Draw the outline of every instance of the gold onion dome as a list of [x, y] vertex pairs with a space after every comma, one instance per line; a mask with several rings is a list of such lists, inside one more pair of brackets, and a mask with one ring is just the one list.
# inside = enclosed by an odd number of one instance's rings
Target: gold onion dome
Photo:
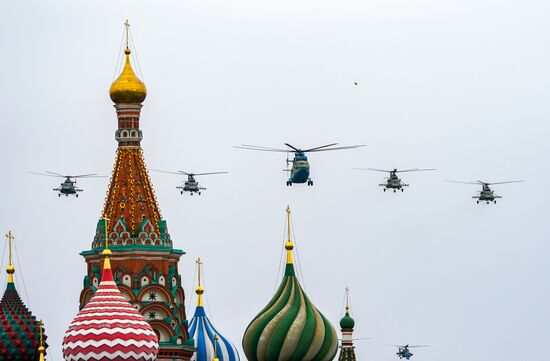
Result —
[[[249, 325], [246, 330], [242, 342], [244, 351], [248, 360], [253, 361], [288, 361], [292, 360], [313, 361], [329, 361], [335, 358], [338, 348], [338, 340], [335, 329], [331, 324], [311, 302], [299, 283], [294, 271], [292, 252], [294, 245], [289, 236], [288, 241], [284, 244], [287, 251], [287, 259], [284, 277], [279, 288], [271, 300]], [[288, 224], [288, 233], [290, 236], [290, 210], [286, 208], [289, 215]]]
[[110, 97], [115, 104], [141, 104], [145, 99], [147, 94], [147, 90], [144, 83], [137, 77], [132, 68], [130, 61], [130, 49], [126, 46], [125, 53], [125, 65], [120, 75], [112, 84], [109, 91]]

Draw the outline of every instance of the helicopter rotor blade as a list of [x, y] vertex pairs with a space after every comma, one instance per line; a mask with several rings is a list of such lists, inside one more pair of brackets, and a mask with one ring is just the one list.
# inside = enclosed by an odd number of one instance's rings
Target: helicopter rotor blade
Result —
[[68, 177], [65, 175], [61, 175], [61, 174], [49, 171], [46, 171], [46, 173], [60, 177]]
[[411, 348], [426, 347], [430, 347], [430, 345], [410, 345], [406, 347]]
[[355, 167], [352, 169], [360, 170], [371, 171], [375, 171], [387, 173], [391, 172], [390, 170], [386, 170], [373, 168], [359, 168]]
[[431, 168], [422, 169], [420, 168], [415, 168], [413, 169], [401, 170], [397, 170], [396, 173], [408, 172], [421, 171], [433, 171], [437, 169]]
[[59, 175], [48, 174], [35, 172], [29, 171], [27, 171], [27, 173], [35, 175], [47, 176], [51, 177], [62, 178], [66, 178], [65, 176]]
[[525, 182], [522, 180], [517, 180], [513, 181], [498, 182], [488, 183], [485, 184], [489, 185], [494, 185], [503, 184], [516, 183]]
[[301, 150], [293, 146], [288, 143], [284, 143], [285, 145], [292, 149], [296, 152], [300, 152]]
[[317, 149], [311, 150], [307, 150], [303, 152], [315, 152], [328, 151], [341, 150], [354, 149], [366, 146], [367, 145], [355, 145], [351, 146], [347, 146], [328, 148]]
[[192, 174], [195, 176], [211, 175], [220, 174], [226, 174], [230, 172], [224, 171], [220, 172], [212, 172], [202, 173], [198, 173]]
[[339, 143], [332, 143], [330, 144], [329, 144], [312, 148], [304, 150], [303, 151], [303, 152], [307, 152], [316, 151], [320, 149], [321, 149], [334, 146], [338, 144]]
[[155, 172], [171, 174], [182, 175], [189, 175], [189, 173], [181, 171], [174, 172], [170, 171], [159, 170], [155, 169], [150, 169], [150, 170]]
[[475, 182], [458, 181], [450, 180], [445, 180], [445, 182], [449, 182], [454, 183], [463, 184], [476, 185], [483, 184], [485, 183], [477, 181]]
[[97, 174], [82, 174], [84, 175], [67, 176], [69, 178], [102, 178], [106, 176], [100, 176]]
[[234, 146], [234, 148], [249, 150], [261, 151], [276, 152], [283, 152], [287, 153], [288, 152], [293, 152], [290, 150], [286, 149], [274, 148], [259, 146], [243, 144], [240, 146]]

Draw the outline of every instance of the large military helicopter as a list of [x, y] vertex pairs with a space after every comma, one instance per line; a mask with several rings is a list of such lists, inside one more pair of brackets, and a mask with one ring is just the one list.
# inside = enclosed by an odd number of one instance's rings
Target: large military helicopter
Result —
[[413, 346], [407, 345], [392, 345], [398, 348], [397, 356], [401, 359], [406, 358], [404, 359], [409, 360], [413, 355], [413, 353], [408, 349], [411, 348], [424, 347], [428, 347], [428, 345], [411, 345]]
[[184, 192], [189, 192], [191, 196], [195, 193], [201, 195], [201, 190], [206, 190], [206, 188], [199, 185], [199, 184], [195, 179], [196, 176], [212, 175], [217, 174], [224, 174], [229, 173], [225, 171], [221, 172], [195, 173], [189, 173], [184, 171], [170, 172], [171, 171], [156, 170], [152, 169], [153, 171], [157, 172], [180, 175], [185, 175], [189, 178], [185, 181], [183, 186], [177, 186], [176, 189], [180, 189], [180, 192], [183, 196]]
[[82, 192], [83, 189], [76, 187], [76, 178], [102, 178], [105, 176], [100, 176], [96, 174], [70, 175], [62, 175], [54, 172], [46, 171], [45, 173], [27, 172], [30, 174], [62, 178], [66, 178], [60, 185], [60, 187], [52, 189], [57, 192], [59, 197], [64, 194], [65, 196], [74, 195], [78, 198], [78, 192]]
[[372, 168], [355, 168], [353, 169], [361, 170], [374, 171], [390, 173], [390, 176], [387, 178], [385, 183], [380, 184], [378, 185], [384, 187], [384, 193], [388, 189], [393, 189], [394, 194], [398, 190], [404, 191], [404, 187], [408, 187], [409, 185], [402, 182], [400, 178], [397, 175], [397, 173], [409, 172], [424, 171], [430, 171], [437, 170], [432, 168], [426, 169], [415, 168], [413, 169], [401, 170], [395, 169], [391, 170], [387, 170]]
[[491, 182], [493, 183], [478, 181], [480, 180], [470, 182], [466, 182], [458, 181], [447, 180], [447, 182], [466, 184], [481, 185], [482, 189], [479, 193], [479, 195], [473, 196], [471, 197], [477, 200], [477, 205], [482, 201], [486, 201], [487, 204], [490, 204], [490, 202], [496, 203], [496, 199], [502, 197], [495, 194], [493, 190], [488, 186], [495, 185], [513, 183], [519, 183], [524, 181], [522, 180], [509, 181], [501, 182]]
[[[353, 149], [365, 146], [366, 145], [359, 145], [335, 147], [339, 143], [334, 143], [307, 149], [301, 149], [287, 143], [284, 144], [290, 149], [285, 149], [273, 148], [243, 144], [240, 146], [235, 146], [235, 148], [250, 150], [273, 152], [282, 152], [287, 153], [287, 157], [286, 161], [287, 167], [284, 171], [289, 172], [289, 178], [286, 183], [288, 187], [295, 183], [307, 183], [308, 186], [312, 186], [313, 182], [310, 177], [310, 167], [306, 153], [338, 150]], [[294, 156], [292, 160], [289, 159], [289, 154], [294, 152]], [[291, 169], [287, 169], [290, 163], [292, 163]]]

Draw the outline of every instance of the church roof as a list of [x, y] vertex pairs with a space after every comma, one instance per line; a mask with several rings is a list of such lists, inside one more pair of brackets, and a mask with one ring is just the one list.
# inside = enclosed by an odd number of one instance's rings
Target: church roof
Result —
[[295, 275], [292, 252], [294, 245], [290, 238], [290, 211], [287, 207], [288, 217], [288, 240], [285, 245], [287, 252], [287, 258], [285, 274], [278, 290], [270, 301], [248, 326], [243, 337], [243, 348], [248, 360], [255, 361], [277, 360], [281, 361], [294, 360], [333, 360], [338, 349], [338, 341], [335, 329], [331, 324], [313, 304], [302, 288]]
[[239, 361], [240, 359], [238, 352], [233, 344], [221, 334], [218, 331], [207, 316], [203, 304], [203, 298], [204, 288], [201, 284], [201, 267], [202, 263], [199, 257], [197, 261], [198, 267], [198, 284], [196, 291], [198, 297], [197, 306], [193, 317], [189, 325], [189, 337], [194, 339], [196, 352], [191, 361], [208, 361], [213, 360], [217, 357], [218, 361]]
[[11, 243], [14, 238], [11, 231], [6, 235], [9, 243], [9, 263], [7, 267], [8, 279], [7, 286], [0, 302], [0, 359], [12, 361], [25, 361], [40, 360], [39, 348], [41, 345], [41, 335], [42, 325], [25, 305], [21, 299], [17, 291], [13, 280], [13, 276], [15, 269], [12, 263], [11, 248]]
[[114, 360], [137, 361], [152, 361], [156, 359], [159, 345], [157, 335], [143, 317], [124, 297], [119, 290], [114, 280], [110, 265], [109, 258], [111, 251], [107, 248], [103, 253], [105, 258], [102, 276], [98, 289], [93, 297], [79, 313], [70, 325], [63, 340], [63, 356], [66, 361], [78, 361], [82, 360], [101, 361]]

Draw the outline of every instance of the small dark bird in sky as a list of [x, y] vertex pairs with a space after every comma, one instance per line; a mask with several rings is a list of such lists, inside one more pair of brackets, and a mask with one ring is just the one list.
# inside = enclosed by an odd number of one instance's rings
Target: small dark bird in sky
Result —
[[354, 83], [357, 87], [358, 83], [358, 82], [354, 82]]

